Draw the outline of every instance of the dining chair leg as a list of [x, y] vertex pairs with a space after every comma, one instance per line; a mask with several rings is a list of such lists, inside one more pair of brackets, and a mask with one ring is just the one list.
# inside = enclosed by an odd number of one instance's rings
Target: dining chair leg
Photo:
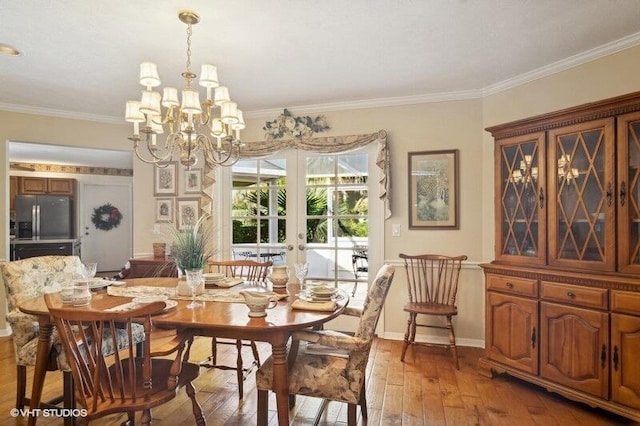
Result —
[[17, 365], [17, 380], [16, 403], [16, 409], [24, 409], [25, 404], [26, 402], [25, 398], [26, 392], [26, 385], [27, 379], [26, 370], [26, 366], [22, 365]]
[[250, 342], [251, 350], [252, 350], [255, 362], [256, 363], [258, 368], [262, 365], [261, 364], [257, 347], [254, 341], [252, 341]]
[[366, 391], [365, 380], [363, 380], [362, 390], [361, 391], [359, 404], [361, 409], [361, 412], [363, 419], [368, 419], [367, 407], [366, 396]]
[[455, 332], [453, 327], [452, 322], [451, 316], [447, 316], [447, 326], [449, 329], [449, 337], [450, 347], [452, 351], [453, 356], [457, 371], [458, 370], [460, 370], [458, 355], [455, 336]]
[[411, 313], [407, 321], [407, 326], [406, 331], [404, 337], [404, 341], [401, 356], [401, 361], [404, 362], [406, 352], [410, 343], [410, 335], [414, 318], [414, 317]]
[[244, 378], [243, 369], [242, 346], [242, 341], [238, 339], [236, 340], [237, 356], [237, 375], [238, 383], [239, 399], [243, 399], [243, 388]]
[[258, 389], [257, 414], [257, 426], [266, 426], [268, 422], [268, 391], [264, 390]]
[[[74, 390], [74, 386], [72, 374], [70, 371], [63, 371], [63, 407], [66, 409], [70, 409], [72, 410], [76, 408]], [[63, 422], [65, 426], [73, 426], [77, 424], [75, 417], [71, 416], [65, 416]]]
[[215, 366], [216, 364], [217, 366], [217, 340], [214, 336], [212, 339], [211, 358], [212, 362], [210, 363]]
[[151, 414], [151, 410], [149, 409], [144, 409], [142, 413], [141, 419], [141, 423], [143, 426], [147, 426], [151, 424], [152, 417]]
[[357, 422], [357, 410], [356, 412], [357, 405], [355, 404], [348, 404], [348, 420], [347, 425], [350, 426], [356, 426]]
[[186, 392], [192, 403], [192, 408], [194, 417], [198, 426], [205, 426], [206, 424], [205, 420], [203, 416], [202, 410], [196, 398], [195, 399], [196, 392], [194, 387], [192, 383], [188, 381], [185, 385]]

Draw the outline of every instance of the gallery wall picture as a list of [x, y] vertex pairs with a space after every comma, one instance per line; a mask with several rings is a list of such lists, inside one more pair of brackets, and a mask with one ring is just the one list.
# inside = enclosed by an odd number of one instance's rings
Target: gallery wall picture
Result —
[[174, 200], [171, 198], [156, 198], [155, 213], [155, 222], [173, 222], [174, 206]]
[[177, 173], [177, 162], [172, 162], [164, 166], [154, 165], [154, 195], [157, 196], [177, 195], [177, 180], [178, 182]]
[[192, 168], [188, 170], [186, 168], [184, 171], [184, 194], [198, 194], [202, 192], [202, 184], [203, 170], [200, 168]]
[[181, 230], [194, 226], [200, 217], [200, 198], [178, 198], [177, 203], [177, 213], [176, 218], [177, 220], [176, 227]]
[[408, 152], [409, 210], [409, 229], [459, 229], [459, 215], [458, 150], [444, 150], [438, 151]]

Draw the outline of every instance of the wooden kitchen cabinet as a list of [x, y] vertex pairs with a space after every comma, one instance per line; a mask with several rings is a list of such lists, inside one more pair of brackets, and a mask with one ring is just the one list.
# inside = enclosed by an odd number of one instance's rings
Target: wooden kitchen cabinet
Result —
[[485, 356], [478, 364], [490, 373], [507, 373], [573, 399], [640, 421], [640, 314], [640, 96], [638, 92], [488, 128], [495, 140], [495, 260], [482, 266], [486, 283], [486, 305]]
[[62, 195], [75, 196], [76, 179], [47, 178], [38, 177], [18, 177], [18, 195]]
[[9, 199], [10, 201], [10, 205], [9, 209], [10, 211], [15, 210], [15, 197], [18, 193], [18, 178], [15, 176], [10, 176], [9, 180], [10, 182], [10, 195]]

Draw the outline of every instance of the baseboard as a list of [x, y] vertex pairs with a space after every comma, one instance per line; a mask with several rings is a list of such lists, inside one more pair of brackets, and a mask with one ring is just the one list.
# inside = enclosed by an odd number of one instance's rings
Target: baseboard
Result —
[[0, 337], [8, 337], [12, 335], [12, 331], [10, 326], [5, 327], [7, 328], [1, 329], [0, 330]]
[[[456, 342], [457, 346], [485, 348], [485, 341], [482, 339], [475, 339], [463, 338], [457, 337]], [[418, 342], [430, 343], [439, 344], [448, 344], [449, 342], [448, 337], [442, 336], [433, 336], [417, 335], [415, 340]], [[383, 338], [393, 340], [404, 340], [404, 333], [384, 333]]]

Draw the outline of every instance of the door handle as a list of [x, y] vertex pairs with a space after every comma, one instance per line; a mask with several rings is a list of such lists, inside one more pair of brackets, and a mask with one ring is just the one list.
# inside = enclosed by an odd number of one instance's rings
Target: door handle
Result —
[[285, 247], [287, 251], [293, 251], [294, 249], [294, 245], [292, 244], [287, 244], [286, 247]]
[[306, 245], [304, 244], [299, 244], [298, 248], [301, 252], [302, 251], [306, 250]]

